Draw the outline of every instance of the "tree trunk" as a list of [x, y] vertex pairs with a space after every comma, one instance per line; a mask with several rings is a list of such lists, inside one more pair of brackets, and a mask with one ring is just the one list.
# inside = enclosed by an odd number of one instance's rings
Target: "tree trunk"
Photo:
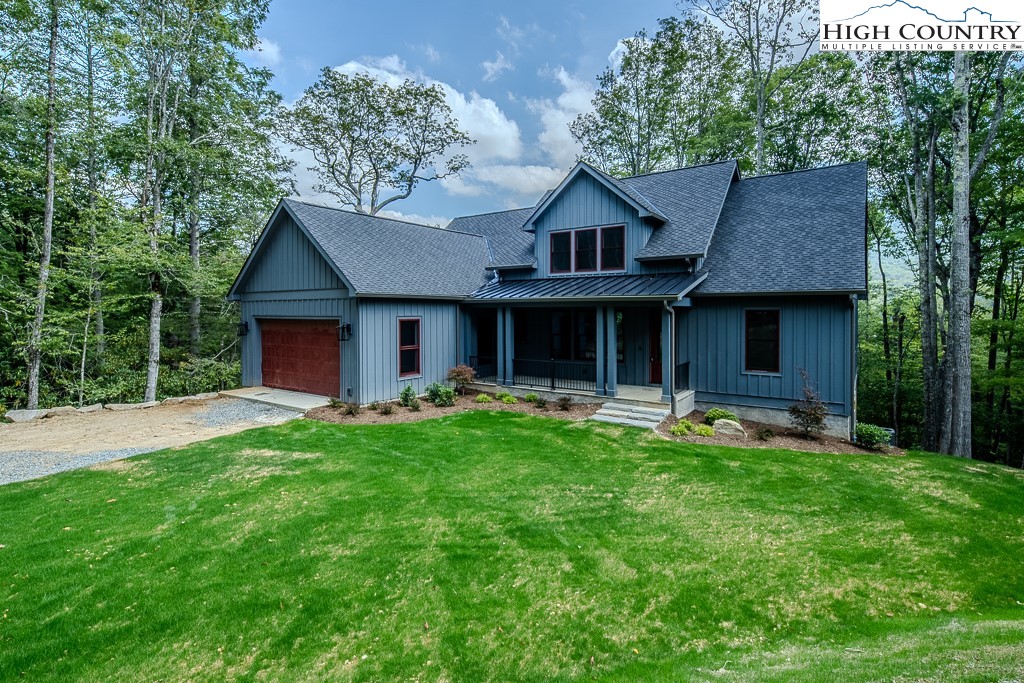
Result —
[[97, 141], [95, 99], [95, 55], [90, 24], [86, 31], [87, 122], [88, 136], [87, 168], [90, 252], [90, 271], [92, 310], [95, 319], [96, 361], [98, 365], [102, 365], [105, 349], [105, 334], [102, 304], [103, 297], [97, 261], [98, 248], [96, 222], [97, 200], [99, 189], [97, 161]]
[[39, 270], [39, 281], [37, 291], [35, 312], [30, 331], [28, 349], [29, 370], [27, 406], [30, 410], [38, 409], [41, 354], [41, 342], [47, 297], [52, 245], [52, 234], [54, 211], [55, 179], [56, 84], [56, 57], [58, 46], [58, 0], [50, 0], [49, 47], [47, 74], [47, 106], [45, 144], [45, 165], [46, 185], [43, 224], [43, 244]]
[[1009, 267], [1010, 248], [1008, 244], [1003, 243], [1000, 248], [1000, 257], [994, 282], [993, 303], [991, 318], [992, 324], [989, 332], [987, 369], [990, 383], [986, 392], [985, 405], [989, 423], [988, 453], [990, 458], [997, 453], [999, 447], [997, 422], [995, 414], [995, 390], [994, 381], [997, 368], [999, 341], [999, 325], [1002, 315], [1003, 281]]
[[918, 281], [920, 296], [922, 359], [924, 398], [924, 421], [922, 433], [922, 446], [925, 450], [936, 451], [940, 443], [942, 400], [942, 384], [938, 356], [938, 320], [936, 296], [936, 254], [935, 225], [933, 208], [935, 159], [938, 130], [933, 122], [929, 134], [927, 170], [923, 173], [915, 171], [916, 197], [916, 221], [919, 225], [918, 244], [919, 274]]
[[961, 457], [971, 458], [972, 454], [971, 358], [970, 227], [970, 170], [971, 166], [968, 110], [971, 80], [971, 53], [959, 50], [954, 57], [954, 91], [958, 99], [953, 114], [952, 126], [955, 138], [953, 173], [953, 220], [950, 239], [950, 278], [949, 341], [947, 349], [950, 394], [947, 398], [951, 411], [949, 453]]

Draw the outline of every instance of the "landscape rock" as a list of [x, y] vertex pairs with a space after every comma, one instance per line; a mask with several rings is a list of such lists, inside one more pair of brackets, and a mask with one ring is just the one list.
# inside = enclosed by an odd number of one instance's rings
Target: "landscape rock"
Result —
[[161, 401], [149, 401], [151, 402], [146, 402], [138, 404], [138, 408], [144, 408], [142, 409], [155, 407], [160, 405]]
[[49, 410], [11, 410], [6, 413], [6, 418], [12, 422], [21, 423], [30, 422], [44, 417], [48, 414]]
[[77, 412], [82, 413], [92, 413], [101, 411], [103, 408], [103, 403], [97, 403], [90, 405], [81, 407], [77, 409]]
[[107, 404], [103, 407], [107, 410], [114, 411], [126, 411], [139, 409], [141, 406], [141, 404], [125, 404], [114, 403], [110, 404]]
[[205, 401], [219, 398], [219, 392], [209, 392], [207, 393], [202, 393], [195, 396], [196, 399]]
[[714, 424], [714, 429], [717, 434], [725, 435], [746, 437], [746, 433], [741, 424], [735, 421], [727, 419], [717, 419]]
[[190, 397], [170, 397], [163, 400], [161, 404], [170, 405], [174, 405], [183, 403], [188, 400], [190, 400]]
[[54, 408], [48, 410], [47, 417], [50, 417], [58, 415], [63, 415], [76, 413], [77, 409], [73, 406], [62, 406]]

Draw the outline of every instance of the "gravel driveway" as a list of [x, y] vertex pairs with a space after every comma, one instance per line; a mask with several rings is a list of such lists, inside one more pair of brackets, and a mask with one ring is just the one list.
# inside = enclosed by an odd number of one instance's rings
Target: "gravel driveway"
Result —
[[281, 423], [302, 416], [297, 412], [245, 400], [222, 398], [203, 402], [189, 402], [124, 412], [103, 411], [95, 413], [60, 415], [22, 424], [0, 424], [0, 485], [37, 478], [58, 472], [82, 468], [170, 447], [179, 446], [255, 427]]

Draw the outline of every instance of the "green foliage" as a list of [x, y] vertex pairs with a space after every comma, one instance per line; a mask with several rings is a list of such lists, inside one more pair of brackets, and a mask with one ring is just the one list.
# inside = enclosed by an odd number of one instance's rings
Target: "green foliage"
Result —
[[460, 393], [465, 393], [465, 387], [475, 381], [476, 375], [475, 369], [467, 365], [461, 364], [449, 370], [446, 376], [446, 381], [455, 384]]
[[695, 427], [694, 423], [687, 419], [680, 419], [678, 423], [674, 425], [670, 430], [671, 433], [676, 436], [686, 436], [693, 432]]
[[435, 382], [428, 385], [425, 389], [424, 394], [426, 399], [432, 403], [436, 403], [440, 392], [446, 387], [436, 382]]
[[496, 392], [495, 397], [496, 399], [501, 400], [507, 396], [508, 396], [512, 395], [508, 392], [503, 390], [501, 391]]
[[403, 388], [399, 395], [399, 402], [401, 406], [408, 407], [410, 404], [417, 396], [415, 388], [410, 384]]
[[475, 399], [475, 402], [480, 404], [489, 403], [493, 402], [494, 400], [489, 394], [483, 393], [479, 393]]
[[556, 400], [556, 404], [560, 410], [565, 411], [570, 410], [573, 404], [573, 400], [571, 396], [566, 395], [562, 395]]
[[755, 432], [754, 436], [757, 440], [762, 441], [767, 441], [775, 437], [775, 433], [774, 430], [768, 427], [759, 427]]
[[711, 425], [705, 424], [694, 425], [693, 433], [697, 436], [704, 437], [711, 437], [715, 435], [715, 430]]
[[825, 430], [826, 420], [829, 412], [816, 389], [811, 384], [810, 376], [805, 369], [799, 370], [802, 381], [802, 398], [788, 407], [791, 421], [795, 427], [801, 430], [805, 438], [820, 434]]
[[538, 398], [538, 394], [534, 393], [528, 393], [523, 397], [523, 401], [529, 403], [535, 403]]
[[369, 410], [373, 411], [377, 411], [381, 408], [381, 403], [378, 401], [374, 401], [370, 403], [369, 403], [367, 407]]
[[714, 425], [715, 422], [720, 419], [726, 419], [734, 421], [738, 421], [738, 417], [733, 413], [727, 410], [715, 407], [707, 411], [704, 420], [707, 425]]
[[389, 401], [384, 401], [379, 404], [378, 411], [380, 415], [385, 416], [392, 415], [395, 411], [395, 404]]
[[548, 400], [545, 398], [537, 396], [539, 397], [535, 399], [534, 404], [537, 409], [543, 410], [547, 410], [548, 404]]
[[518, 403], [518, 399], [511, 395], [507, 394], [501, 397], [501, 403], [509, 405]]
[[408, 404], [409, 410], [413, 412], [419, 412], [421, 409], [421, 403], [419, 399], [415, 398]]
[[342, 413], [347, 416], [358, 416], [361, 411], [361, 407], [358, 403], [352, 402], [345, 402], [342, 407]]
[[333, 409], [342, 409], [346, 403], [339, 398], [333, 397], [328, 397], [328, 406]]
[[860, 445], [870, 449], [879, 449], [889, 444], [890, 437], [887, 431], [881, 427], [869, 423], [858, 422], [855, 429], [856, 442]]
[[455, 405], [456, 401], [456, 392], [452, 387], [442, 386], [436, 391], [436, 396], [433, 401], [436, 406], [441, 407], [450, 407]]

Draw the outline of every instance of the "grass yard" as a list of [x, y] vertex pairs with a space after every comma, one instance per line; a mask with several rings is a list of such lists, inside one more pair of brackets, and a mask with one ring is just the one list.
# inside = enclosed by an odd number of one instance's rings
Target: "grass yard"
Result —
[[1024, 679], [1024, 472], [935, 456], [812, 455], [780, 450], [696, 446], [667, 442], [648, 431], [506, 413], [473, 412], [399, 426], [344, 426], [298, 421], [0, 489], [0, 680], [366, 680], [468, 681], [505, 680], [1007, 681]]

